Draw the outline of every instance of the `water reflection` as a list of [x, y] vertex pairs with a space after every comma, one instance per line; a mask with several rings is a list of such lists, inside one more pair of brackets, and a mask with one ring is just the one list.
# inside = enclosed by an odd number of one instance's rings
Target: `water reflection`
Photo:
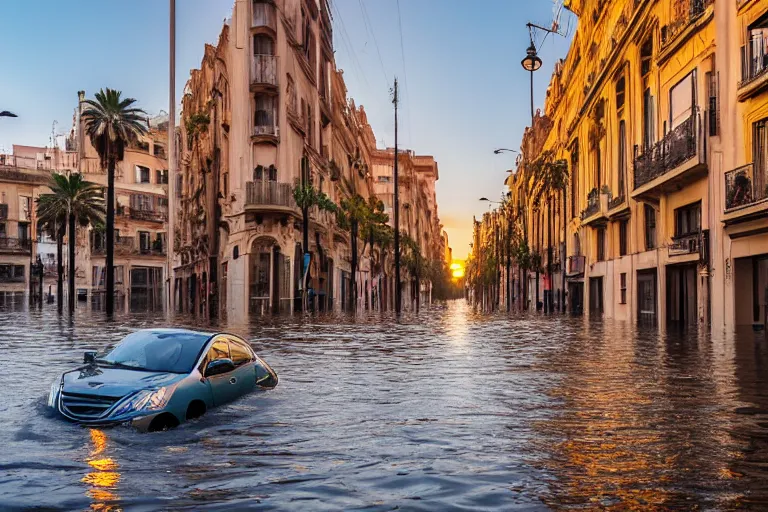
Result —
[[[149, 315], [105, 323], [100, 314], [80, 310], [75, 322], [60, 321], [52, 311], [4, 312], [0, 317], [0, 348], [9, 362], [0, 412], [5, 428], [0, 431], [0, 442], [5, 448], [0, 467], [0, 509], [34, 507], [56, 510], [179, 509], [193, 510], [292, 509], [450, 510], [457, 509], [699, 510], [768, 510], [768, 346], [762, 333], [747, 332], [725, 337], [638, 330], [626, 324], [562, 317], [479, 315], [461, 301], [397, 321], [389, 315], [275, 318], [225, 328], [244, 335], [280, 374], [281, 384], [271, 393], [255, 393], [169, 432], [147, 436], [126, 428], [86, 430], [46, 415], [42, 406], [51, 381], [61, 371], [78, 365], [86, 348], [102, 348], [135, 329], [166, 323]], [[195, 319], [175, 319], [177, 325], [194, 326]]]
[[81, 481], [88, 486], [86, 496], [92, 499], [90, 510], [105, 512], [120, 510], [117, 504], [119, 497], [116, 492], [120, 480], [119, 465], [110, 457], [105, 456], [108, 438], [104, 431], [97, 429], [90, 429], [91, 448], [86, 463], [94, 470], [86, 474]]

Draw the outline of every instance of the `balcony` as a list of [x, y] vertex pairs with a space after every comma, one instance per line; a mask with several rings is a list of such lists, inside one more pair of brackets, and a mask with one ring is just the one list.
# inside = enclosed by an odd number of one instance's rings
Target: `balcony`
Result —
[[637, 154], [637, 145], [635, 149], [636, 155], [634, 159], [634, 189], [630, 196], [637, 198], [644, 196], [657, 196], [665, 192], [699, 178], [707, 173], [706, 161], [700, 115], [697, 108], [690, 117], [664, 136], [660, 141], [648, 148], [641, 154]]
[[607, 215], [609, 198], [609, 193], [599, 193], [597, 189], [592, 189], [588, 195], [587, 202], [587, 206], [581, 213], [581, 217], [582, 225], [589, 225], [605, 223], [608, 219]]
[[166, 222], [168, 218], [167, 212], [158, 210], [145, 210], [130, 208], [128, 211], [128, 217], [134, 220], [138, 220], [142, 221], [162, 223]]
[[270, 144], [277, 145], [279, 138], [279, 128], [276, 123], [276, 112], [271, 116], [266, 116], [262, 119], [258, 119], [253, 128], [251, 140], [252, 142], [261, 143], [265, 142]]
[[[132, 237], [122, 237], [114, 240], [114, 252], [115, 256], [123, 256], [135, 254], [139, 254], [136, 245], [136, 240]], [[98, 241], [92, 237], [91, 244], [91, 251], [93, 255], [104, 255], [106, 252], [106, 244], [103, 238]]]
[[697, 233], [689, 234], [682, 236], [672, 238], [672, 243], [668, 247], [668, 254], [670, 257], [694, 254], [699, 254], [701, 245], [702, 237], [701, 232]]
[[768, 40], [762, 36], [762, 32], [751, 36], [749, 43], [741, 47], [742, 71], [741, 80], [738, 85], [738, 101], [744, 101], [765, 89], [768, 84]]
[[723, 219], [726, 225], [742, 221], [746, 221], [768, 215], [768, 186], [764, 171], [756, 173], [754, 164], [751, 163], [725, 173], [725, 207]]
[[270, 91], [277, 92], [278, 88], [278, 57], [274, 55], [258, 54], [252, 56], [250, 74], [251, 91], [255, 92]]
[[661, 28], [661, 47], [664, 49], [676, 40], [680, 34], [684, 32], [690, 27], [693, 29], [697, 22], [705, 13], [707, 8], [714, 3], [714, 0], [672, 0], [670, 7], [670, 22]]
[[577, 255], [568, 257], [567, 272], [568, 275], [576, 275], [583, 274], [585, 270], [585, 256], [581, 255]]
[[251, 28], [256, 29], [266, 28], [271, 30], [273, 34], [276, 33], [277, 25], [277, 19], [275, 7], [272, 3], [255, 0], [252, 4], [252, 21]]
[[0, 253], [7, 254], [30, 254], [32, 245], [31, 239], [27, 238], [26, 239], [3, 237], [5, 236], [0, 236]]
[[288, 183], [281, 183], [274, 181], [258, 181], [246, 182], [246, 192], [245, 209], [248, 211], [259, 211], [281, 213], [290, 213], [298, 215], [298, 211], [293, 194], [293, 186]]

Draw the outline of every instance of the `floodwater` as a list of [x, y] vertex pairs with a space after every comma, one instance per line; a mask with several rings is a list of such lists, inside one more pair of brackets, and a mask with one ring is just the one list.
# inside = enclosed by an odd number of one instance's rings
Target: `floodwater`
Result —
[[245, 336], [280, 375], [280, 385], [273, 391], [257, 392], [171, 431], [144, 435], [129, 428], [89, 429], [59, 420], [44, 407], [50, 385], [59, 373], [80, 363], [84, 349], [101, 347], [137, 328], [165, 324], [161, 319], [135, 318], [105, 323], [100, 313], [81, 312], [73, 326], [50, 310], [0, 313], [0, 348], [3, 354], [0, 447], [0, 510], [546, 510], [768, 510], [768, 344], [760, 332], [720, 338], [641, 331], [622, 323], [591, 323], [581, 318], [529, 316], [479, 316], [460, 300], [396, 322], [380, 316], [286, 318], [227, 328]]

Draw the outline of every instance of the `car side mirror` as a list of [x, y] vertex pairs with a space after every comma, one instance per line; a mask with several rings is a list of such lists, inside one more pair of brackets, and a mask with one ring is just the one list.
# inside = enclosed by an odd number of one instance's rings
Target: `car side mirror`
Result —
[[235, 365], [231, 359], [224, 358], [211, 361], [207, 366], [205, 373], [205, 377], [209, 377], [226, 373], [231, 371], [235, 369]]
[[94, 362], [97, 351], [85, 351], [84, 354], [84, 360], [83, 358], [84, 363], [89, 364]]

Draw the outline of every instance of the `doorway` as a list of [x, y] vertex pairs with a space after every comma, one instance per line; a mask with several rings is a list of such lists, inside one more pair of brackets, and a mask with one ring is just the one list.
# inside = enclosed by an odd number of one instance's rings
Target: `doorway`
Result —
[[638, 285], [638, 324], [644, 326], [656, 326], [657, 322], [656, 296], [657, 292], [656, 269], [638, 271], [637, 275]]
[[697, 293], [697, 264], [688, 264], [684, 265], [667, 266], [667, 290], [666, 294], [667, 312], [667, 325], [683, 328], [697, 325], [698, 314]]
[[578, 282], [568, 282], [568, 295], [567, 302], [570, 313], [574, 315], [583, 315], [584, 289], [584, 283], [580, 281]]
[[589, 306], [590, 310], [590, 314], [595, 314], [602, 315], [603, 311], [603, 277], [591, 277], [589, 283], [589, 290], [590, 301]]

